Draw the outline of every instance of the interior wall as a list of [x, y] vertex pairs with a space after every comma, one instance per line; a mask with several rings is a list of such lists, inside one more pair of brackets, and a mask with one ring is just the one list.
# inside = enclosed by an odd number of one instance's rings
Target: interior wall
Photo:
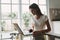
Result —
[[[60, 21], [51, 21], [52, 25], [53, 32], [59, 34], [60, 34]], [[52, 8], [60, 8], [60, 0], [49, 0], [48, 3], [49, 1], [48, 5], [49, 3], [48, 7], [50, 8], [47, 9]], [[54, 40], [60, 40], [60, 39], [55, 38], [57, 39]], [[50, 13], [49, 16], [50, 18]]]
[[51, 28], [51, 31], [49, 32], [54, 32], [53, 29], [54, 31], [53, 27], [52, 22], [50, 18], [49, 7], [49, 0], [46, 0], [47, 6], [46, 4], [47, 8], [47, 12], [50, 24]]
[[49, 8], [60, 8], [60, 0], [49, 0]]
[[[49, 8], [60, 8], [60, 0], [49, 0]], [[52, 21], [52, 24], [54, 29], [54, 33], [56, 33], [60, 34], [60, 28], [59, 30], [60, 26], [59, 28], [60, 24], [60, 21]]]

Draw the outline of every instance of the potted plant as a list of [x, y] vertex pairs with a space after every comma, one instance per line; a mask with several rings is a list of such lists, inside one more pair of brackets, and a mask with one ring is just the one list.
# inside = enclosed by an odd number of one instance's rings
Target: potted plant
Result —
[[31, 14], [26, 12], [26, 13], [23, 14], [23, 19], [25, 27], [29, 27], [29, 23], [31, 19], [32, 14], [31, 16]]
[[1, 29], [1, 31], [4, 31], [4, 27], [6, 22], [4, 21], [0, 21]]
[[16, 14], [14, 13], [12, 13], [7, 16], [11, 18], [12, 18], [12, 19], [16, 17]]

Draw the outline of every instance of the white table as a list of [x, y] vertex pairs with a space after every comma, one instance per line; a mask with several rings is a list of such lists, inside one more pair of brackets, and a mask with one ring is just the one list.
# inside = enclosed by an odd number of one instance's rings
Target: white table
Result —
[[60, 39], [60, 34], [54, 33], [47, 33], [44, 35], [48, 35], [49, 39], [51, 40], [55, 40], [55, 38], [56, 38]]
[[9, 34], [14, 33], [18, 34], [18, 31], [0, 31], [0, 40], [7, 39], [12, 39], [13, 40], [12, 35]]

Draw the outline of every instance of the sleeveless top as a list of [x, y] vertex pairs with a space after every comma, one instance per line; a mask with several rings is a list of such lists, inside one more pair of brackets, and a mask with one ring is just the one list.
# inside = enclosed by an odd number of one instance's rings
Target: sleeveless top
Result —
[[44, 27], [46, 20], [47, 22], [48, 18], [46, 15], [42, 15], [39, 19], [34, 18], [33, 16], [32, 20], [33, 18], [34, 30], [34, 31], [38, 31], [43, 30], [45, 29], [45, 25]]

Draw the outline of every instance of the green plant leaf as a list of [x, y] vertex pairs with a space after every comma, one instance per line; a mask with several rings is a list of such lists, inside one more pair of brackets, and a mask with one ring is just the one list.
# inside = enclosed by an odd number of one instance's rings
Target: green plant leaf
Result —
[[27, 13], [23, 13], [22, 15], [24, 22], [25, 26], [28, 27], [29, 26], [29, 22], [32, 16], [31, 14], [26, 12]]
[[12, 18], [12, 19], [16, 17], [16, 14], [14, 13], [12, 13], [7, 16], [11, 18]]

